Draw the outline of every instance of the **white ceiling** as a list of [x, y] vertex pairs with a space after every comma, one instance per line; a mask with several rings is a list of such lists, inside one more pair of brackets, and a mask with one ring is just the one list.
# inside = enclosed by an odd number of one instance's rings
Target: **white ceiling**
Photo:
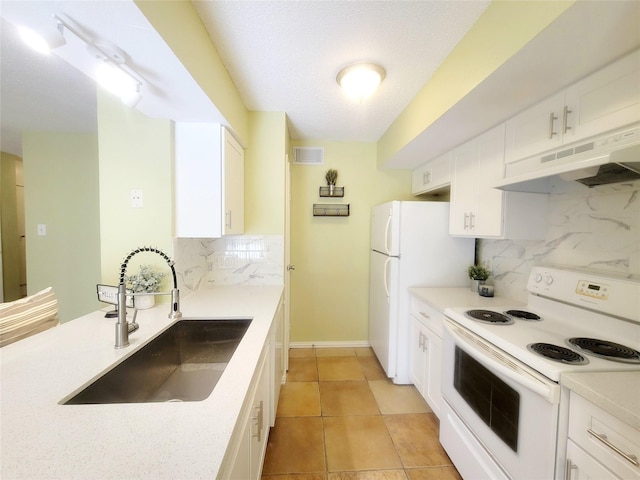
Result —
[[[293, 139], [377, 141], [488, 5], [485, 0], [459, 1], [426, 0], [412, 1], [237, 1], [193, 1], [248, 109], [286, 112], [290, 120], [290, 132]], [[385, 164], [392, 168], [410, 168], [505, 119], [510, 115], [640, 45], [640, 1], [578, 1], [561, 17], [479, 87]], [[146, 115], [183, 121], [225, 121], [131, 0], [109, 1], [0, 1], [0, 15], [13, 21], [20, 16], [44, 22], [52, 13], [63, 14], [78, 23], [90, 38], [115, 44], [128, 54], [128, 64], [145, 78], [142, 102], [136, 107]], [[96, 130], [95, 84], [56, 57], [39, 57], [26, 50], [11, 37], [15, 29], [3, 20], [0, 59], [1, 150], [20, 155], [20, 133], [24, 130], [75, 131]], [[339, 68], [358, 60], [376, 61], [385, 67], [388, 74], [380, 89], [363, 104], [352, 103], [340, 90], [335, 80]]]
[[[414, 97], [490, 3], [486, 0], [458, 1], [423, 1], [192, 1], [249, 110], [258, 111], [285, 111], [289, 119], [290, 133], [293, 139], [377, 141], [403, 109]], [[337, 85], [336, 76], [341, 68], [358, 61], [371, 61], [384, 67], [387, 75], [378, 91], [362, 104], [349, 99]]]

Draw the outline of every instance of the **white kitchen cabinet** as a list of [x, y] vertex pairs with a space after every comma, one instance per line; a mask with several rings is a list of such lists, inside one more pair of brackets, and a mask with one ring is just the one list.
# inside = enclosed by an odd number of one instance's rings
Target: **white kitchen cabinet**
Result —
[[571, 391], [570, 396], [568, 436], [566, 455], [566, 480], [601, 479], [613, 479], [636, 480], [640, 479], [640, 466], [637, 461], [640, 457], [640, 432], [579, 395]]
[[547, 196], [542, 194], [514, 192], [505, 192], [491, 187], [503, 178], [504, 133], [505, 125], [503, 124], [453, 150], [451, 154], [452, 164], [450, 222], [450, 235], [489, 238], [530, 239], [544, 239], [546, 232]]
[[281, 386], [286, 380], [285, 364], [286, 360], [285, 356], [288, 354], [288, 348], [285, 341], [284, 320], [284, 302], [281, 300], [274, 319], [271, 336], [272, 350], [271, 359], [272, 363], [271, 372], [273, 373], [271, 382], [272, 388], [271, 394], [270, 425], [273, 427], [275, 423], [277, 408]]
[[176, 123], [174, 132], [175, 138], [175, 233], [176, 237], [199, 238], [218, 238], [223, 235], [242, 234], [244, 230], [244, 150], [226, 128], [218, 124], [194, 123]]
[[411, 344], [410, 348], [411, 366], [410, 376], [416, 388], [427, 402], [436, 416], [440, 417], [443, 401], [441, 391], [442, 350], [442, 330], [444, 315], [412, 295], [411, 302], [411, 334], [410, 338]]
[[412, 195], [418, 195], [428, 193], [436, 193], [448, 187], [451, 181], [451, 160], [450, 153], [445, 154], [430, 161], [424, 165], [414, 170], [412, 176]]
[[522, 112], [506, 122], [505, 163], [512, 163], [538, 154], [637, 122], [640, 118], [640, 51], [636, 51]]
[[260, 480], [263, 462], [266, 451], [270, 420], [270, 384], [271, 376], [269, 370], [271, 364], [270, 359], [271, 347], [268, 343], [264, 349], [258, 364], [257, 375], [253, 384], [253, 388], [245, 401], [237, 430], [239, 434], [235, 438], [235, 444], [231, 447], [235, 453], [230, 471], [222, 474], [218, 477], [229, 480]]

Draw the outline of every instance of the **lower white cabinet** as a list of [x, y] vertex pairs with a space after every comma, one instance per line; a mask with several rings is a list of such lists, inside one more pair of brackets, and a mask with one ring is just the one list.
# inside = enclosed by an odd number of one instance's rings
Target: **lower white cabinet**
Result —
[[415, 387], [427, 402], [435, 414], [439, 417], [443, 402], [441, 391], [442, 347], [442, 328], [444, 315], [413, 296], [411, 302], [411, 331], [410, 342], [411, 368], [410, 375]]
[[269, 372], [271, 350], [269, 343], [263, 350], [259, 363], [257, 379], [252, 386], [253, 390], [250, 394], [242, 412], [239, 423], [242, 427], [237, 430], [241, 432], [236, 439], [237, 445], [229, 445], [237, 450], [232, 464], [231, 471], [218, 477], [230, 480], [260, 480], [270, 426], [270, 382], [271, 376]]
[[566, 459], [565, 480], [605, 479], [620, 480], [640, 480], [640, 432], [581, 396], [571, 392], [570, 399], [569, 424]]

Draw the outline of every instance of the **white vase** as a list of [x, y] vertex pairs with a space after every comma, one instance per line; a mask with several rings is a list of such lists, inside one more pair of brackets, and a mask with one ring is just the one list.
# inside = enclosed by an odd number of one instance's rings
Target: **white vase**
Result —
[[471, 281], [470, 288], [472, 292], [477, 293], [479, 292], [479, 286], [485, 284], [485, 280], [477, 280], [471, 279]]
[[153, 308], [155, 305], [155, 295], [136, 295], [134, 298], [134, 304], [135, 308], [141, 310]]

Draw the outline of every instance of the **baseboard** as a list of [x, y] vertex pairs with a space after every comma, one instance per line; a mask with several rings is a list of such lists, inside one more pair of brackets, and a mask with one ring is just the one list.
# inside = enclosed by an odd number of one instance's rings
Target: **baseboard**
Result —
[[299, 348], [343, 348], [354, 347], [359, 348], [366, 347], [370, 347], [370, 343], [367, 341], [319, 341], [315, 342], [290, 342], [288, 346], [292, 349]]

